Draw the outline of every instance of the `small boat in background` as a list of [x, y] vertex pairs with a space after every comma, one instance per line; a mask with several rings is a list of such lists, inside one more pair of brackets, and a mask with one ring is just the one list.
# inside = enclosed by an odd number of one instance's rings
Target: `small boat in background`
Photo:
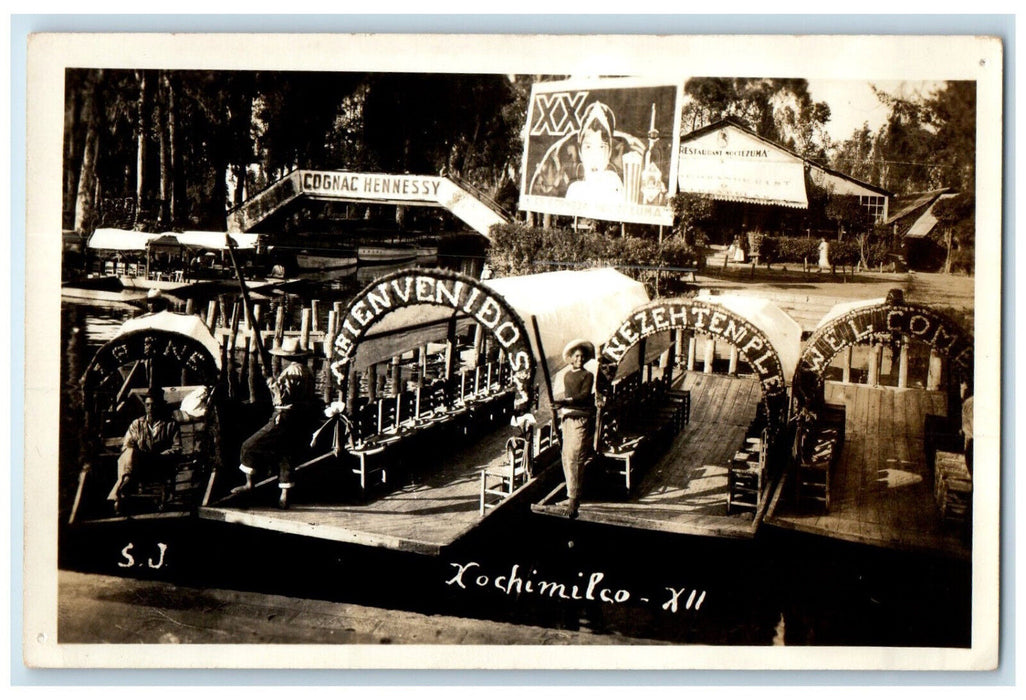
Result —
[[[390, 245], [382, 244], [363, 244], [358, 246], [357, 251], [360, 266], [375, 265], [387, 265], [411, 262], [417, 259], [420, 252], [417, 248], [411, 245], [403, 244]], [[434, 252], [437, 256], [437, 247]]]

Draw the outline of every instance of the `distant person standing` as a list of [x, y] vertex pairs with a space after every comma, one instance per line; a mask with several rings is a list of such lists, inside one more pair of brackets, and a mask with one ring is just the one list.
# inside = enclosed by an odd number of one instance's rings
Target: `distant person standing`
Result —
[[741, 236], [735, 236], [732, 246], [733, 250], [733, 262], [738, 263], [744, 263], [746, 259], [745, 248], [744, 242]]
[[819, 259], [818, 263], [820, 270], [831, 270], [831, 265], [829, 259], [829, 243], [825, 238], [821, 238], [818, 249], [819, 255]]
[[564, 377], [564, 398], [556, 403], [559, 413], [562, 430], [562, 463], [568, 497], [566, 515], [570, 518], [575, 518], [578, 512], [581, 484], [585, 467], [590, 457], [595, 416], [594, 375], [582, 365], [596, 356], [593, 343], [583, 339], [573, 339], [564, 347], [563, 357], [571, 367]]

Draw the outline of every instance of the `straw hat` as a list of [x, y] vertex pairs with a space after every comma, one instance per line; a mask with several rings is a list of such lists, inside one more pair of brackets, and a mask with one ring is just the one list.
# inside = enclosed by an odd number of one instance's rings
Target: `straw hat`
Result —
[[563, 350], [562, 356], [566, 362], [570, 363], [570, 357], [576, 349], [581, 348], [584, 353], [584, 361], [586, 362], [595, 357], [596, 353], [594, 344], [586, 339], [576, 338], [567, 343]]
[[309, 354], [309, 350], [302, 348], [300, 344], [300, 338], [296, 336], [283, 337], [280, 347], [273, 347], [270, 352], [272, 355], [284, 357], [301, 357]]

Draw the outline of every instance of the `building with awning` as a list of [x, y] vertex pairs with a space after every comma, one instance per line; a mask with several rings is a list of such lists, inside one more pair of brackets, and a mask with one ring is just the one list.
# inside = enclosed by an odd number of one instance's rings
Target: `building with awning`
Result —
[[795, 210], [809, 210], [809, 186], [816, 186], [837, 195], [857, 197], [878, 222], [886, 220], [890, 193], [883, 189], [822, 166], [781, 145], [759, 135], [734, 118], [726, 118], [682, 136], [679, 151], [677, 185], [680, 192], [706, 196], [718, 204], [716, 218], [725, 228], [717, 233], [724, 243], [747, 230], [757, 229], [795, 235]]

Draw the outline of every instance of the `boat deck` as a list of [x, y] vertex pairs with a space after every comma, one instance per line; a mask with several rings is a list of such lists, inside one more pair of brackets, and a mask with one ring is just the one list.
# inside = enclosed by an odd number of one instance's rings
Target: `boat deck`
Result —
[[334, 541], [434, 555], [480, 525], [485, 518], [491, 516], [529, 490], [534, 482], [530, 481], [500, 505], [480, 516], [480, 470], [486, 466], [498, 466], [505, 458], [505, 441], [515, 432], [509, 426], [499, 425], [493, 430], [455, 452], [445, 449], [422, 455], [415, 472], [390, 470], [388, 485], [371, 490], [362, 501], [352, 494], [340, 494], [336, 500], [328, 496], [321, 505], [298, 500], [287, 510], [263, 507], [244, 508], [228, 505], [200, 508], [200, 518]]
[[796, 510], [788, 498], [788, 479], [782, 480], [765, 519], [767, 525], [891, 549], [937, 553], [968, 559], [971, 553], [963, 532], [956, 526], [942, 522], [933, 494], [933, 479], [927, 464], [924, 442], [924, 421], [927, 414], [946, 415], [946, 397], [943, 392], [827, 382], [826, 401], [846, 407], [845, 443], [838, 463], [830, 478], [830, 508], [825, 514], [803, 513]]
[[[727, 514], [727, 466], [742, 443], [749, 424], [754, 420], [761, 397], [761, 388], [755, 378], [688, 372], [683, 379], [682, 388], [691, 391], [691, 421], [675, 438], [667, 452], [645, 470], [629, 498], [596, 497], [586, 488], [577, 518], [582, 521], [682, 534], [739, 538], [753, 537], [762, 513]], [[561, 484], [534, 508], [535, 512], [562, 516], [558, 503], [565, 498], [565, 486]]]

